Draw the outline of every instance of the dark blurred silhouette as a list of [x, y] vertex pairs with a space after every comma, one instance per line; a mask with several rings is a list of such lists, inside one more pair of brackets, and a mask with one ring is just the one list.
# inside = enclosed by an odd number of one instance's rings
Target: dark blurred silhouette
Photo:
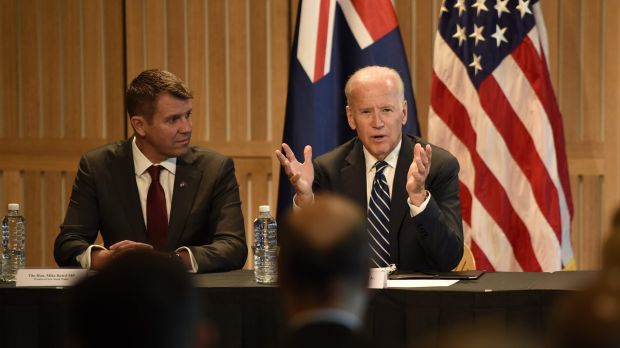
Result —
[[71, 312], [74, 323], [74, 343], [79, 347], [146, 347], [153, 348], [162, 347], [205, 347], [209, 345], [210, 330], [203, 316], [204, 310], [189, 275], [181, 263], [165, 254], [151, 252], [137, 251], [124, 253], [116, 258], [105, 268], [98, 273], [83, 280], [73, 288], [73, 297]]
[[417, 348], [536, 348], [540, 347], [539, 343], [529, 336], [524, 329], [513, 327], [509, 329], [490, 320], [477, 320], [479, 321], [464, 323], [453, 327], [442, 332], [441, 336], [428, 336], [419, 343], [411, 346]]
[[318, 196], [312, 205], [288, 214], [281, 225], [280, 231], [279, 278], [285, 309], [292, 328], [284, 347], [365, 347], [367, 343], [360, 333], [363, 313], [366, 309], [369, 273], [369, 259], [368, 244], [364, 214], [358, 206], [343, 198], [326, 194]]
[[579, 347], [600, 348], [620, 348], [620, 208], [614, 216], [608, 236], [603, 248], [603, 269], [593, 282], [585, 290], [572, 295], [562, 301], [554, 313], [553, 326], [550, 337], [550, 347], [555, 348], [575, 348]]

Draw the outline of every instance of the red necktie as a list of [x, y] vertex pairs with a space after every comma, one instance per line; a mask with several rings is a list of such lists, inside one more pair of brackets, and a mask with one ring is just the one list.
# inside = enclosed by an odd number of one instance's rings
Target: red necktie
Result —
[[167, 245], [167, 234], [168, 222], [165, 195], [159, 180], [160, 173], [163, 168], [164, 167], [152, 165], [147, 170], [151, 177], [152, 181], [149, 187], [147, 198], [147, 231], [148, 237], [153, 246], [158, 250], [165, 250]]

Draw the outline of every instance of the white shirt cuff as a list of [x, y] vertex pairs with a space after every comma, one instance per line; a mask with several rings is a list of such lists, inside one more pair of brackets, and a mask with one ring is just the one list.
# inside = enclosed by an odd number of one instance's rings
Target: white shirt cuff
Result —
[[76, 260], [80, 263], [81, 267], [85, 269], [90, 269], [91, 267], [91, 253], [93, 248], [96, 249], [107, 250], [106, 248], [100, 245], [90, 245], [84, 252], [76, 256]]
[[[296, 193], [293, 198], [293, 207], [294, 211], [296, 211], [300, 209], [301, 209], [296, 203], [295, 197], [296, 199]], [[314, 195], [313, 193], [312, 199], [312, 203], [314, 203]]]
[[409, 206], [410, 210], [410, 214], [412, 218], [419, 214], [423, 212], [428, 204], [429, 200], [430, 202], [431, 195], [429, 191], [425, 191], [427, 192], [427, 196], [426, 198], [419, 207], [412, 204], [409, 197], [407, 198], [407, 202]]
[[198, 266], [194, 256], [191, 250], [187, 247], [181, 247], [175, 250], [177, 252], [183, 250], [187, 251], [190, 257], [192, 269], [190, 270], [188, 270], [188, 272], [193, 273], [197, 273], [198, 269]]

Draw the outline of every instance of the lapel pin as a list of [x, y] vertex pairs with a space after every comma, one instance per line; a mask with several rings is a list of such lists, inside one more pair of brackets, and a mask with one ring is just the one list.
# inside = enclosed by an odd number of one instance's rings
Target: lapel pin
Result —
[[181, 188], [186, 187], [187, 185], [187, 183], [183, 181], [179, 184], [180, 189]]

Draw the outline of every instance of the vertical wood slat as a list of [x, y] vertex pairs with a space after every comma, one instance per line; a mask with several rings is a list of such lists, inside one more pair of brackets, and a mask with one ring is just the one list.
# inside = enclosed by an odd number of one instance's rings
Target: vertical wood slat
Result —
[[250, 51], [252, 57], [250, 67], [250, 78], [251, 90], [249, 98], [251, 107], [251, 119], [250, 123], [251, 127], [251, 141], [260, 141], [267, 140], [267, 119], [270, 115], [267, 115], [267, 71], [266, 60], [267, 56], [266, 51], [266, 10], [264, 1], [250, 1], [250, 38]]
[[226, 141], [227, 128], [225, 104], [226, 106], [226, 73], [227, 65], [225, 53], [226, 49], [225, 34], [225, 1], [221, 0], [208, 1], [208, 40], [209, 44], [208, 57], [209, 61], [208, 84], [209, 102], [208, 106], [209, 112], [210, 132], [207, 139], [202, 139], [221, 143]]
[[105, 137], [110, 140], [120, 139], [125, 137], [125, 117], [124, 94], [125, 89], [124, 70], [124, 60], [126, 56], [123, 51], [123, 0], [103, 0], [104, 44], [105, 49], [104, 56], [105, 61], [104, 66], [104, 97], [103, 106], [105, 109], [104, 117], [106, 118], [106, 130]]
[[81, 62], [81, 45], [80, 38], [81, 26], [80, 28], [81, 5], [79, 0], [64, 0], [61, 12], [62, 16], [61, 27], [62, 25], [62, 44], [61, 55], [63, 60], [61, 78], [63, 82], [63, 89], [64, 131], [65, 138], [81, 138], [81, 121], [82, 117], [81, 94], [81, 74], [80, 70]]
[[[272, 133], [273, 149], [279, 148], [282, 141], [288, 81], [288, 75], [290, 60], [289, 56], [292, 39], [292, 36], [287, 28], [289, 24], [289, 13], [296, 15], [290, 11], [289, 0], [272, 0], [271, 5], [271, 52], [270, 74], [272, 93], [272, 111], [270, 116], [272, 119]], [[272, 182], [279, 183], [280, 166], [278, 161], [274, 159], [271, 166]], [[277, 197], [277, 184], [275, 184], [272, 194], [272, 201], [275, 208], [278, 204]], [[269, 155], [273, 156], [273, 151]]]
[[582, 51], [583, 59], [581, 63], [583, 70], [581, 92], [582, 105], [581, 114], [582, 133], [584, 141], [602, 141], [601, 96], [601, 71], [602, 35], [601, 31], [602, 5], [601, 0], [593, 0], [583, 1], [581, 5], [583, 11], [582, 15], [583, 27], [582, 31], [583, 43]]
[[620, 11], [620, 2], [613, 0], [605, 0], [603, 4], [604, 9], [602, 14], [603, 32], [603, 46], [602, 55], [603, 69], [602, 73], [603, 87], [603, 105], [605, 132], [605, 167], [606, 171], [604, 180], [605, 186], [604, 204], [606, 221], [610, 221], [610, 219], [620, 206], [620, 156], [617, 156], [620, 152], [620, 120], [618, 116], [620, 112], [620, 67], [617, 62], [620, 55], [620, 41], [617, 36], [620, 31], [620, 22], [618, 18]]
[[41, 4], [41, 24], [41, 63], [42, 67], [41, 72], [41, 76], [42, 92], [41, 99], [43, 115], [42, 123], [43, 131], [42, 138], [60, 138], [62, 133], [62, 110], [61, 103], [62, 99], [61, 58], [59, 47], [61, 41], [60, 22], [61, 12], [60, 14], [61, 4], [57, 1], [44, 1], [39, 3]]
[[41, 172], [37, 171], [28, 171], [24, 173], [24, 202], [20, 210], [26, 221], [26, 243], [25, 250], [27, 267], [37, 267], [42, 266], [42, 256], [45, 251], [43, 250], [41, 236], [42, 236], [41, 225], [42, 224], [41, 217]]
[[161, 39], [167, 41], [167, 50], [163, 53], [167, 55], [167, 69], [173, 73], [184, 81], [187, 81], [187, 77], [185, 74], [185, 50], [186, 44], [185, 40], [186, 28], [185, 11], [186, 1], [182, 0], [166, 0], [167, 4], [165, 16], [166, 27], [167, 31], [165, 36]]
[[146, 68], [145, 57], [146, 53], [144, 47], [145, 46], [144, 42], [145, 38], [144, 23], [147, 19], [143, 15], [143, 0], [125, 0], [125, 23], [126, 28], [125, 35], [125, 39], [127, 50], [126, 55], [127, 81], [123, 81], [123, 83], [128, 83], [140, 72]]
[[161, 69], [167, 69], [166, 58], [167, 53], [166, 50], [166, 25], [165, 6], [166, 0], [149, 0], [143, 2], [145, 17], [143, 20], [146, 27], [145, 37], [146, 47], [146, 61], [147, 59], [146, 69], [156, 68]]
[[205, 9], [206, 3], [201, 0], [188, 0], [187, 6], [188, 24], [188, 58], [188, 66], [189, 74], [186, 81], [189, 87], [194, 92], [193, 109], [193, 138], [201, 140], [205, 138], [204, 130], [207, 120], [206, 107], [207, 94], [206, 75], [207, 65], [205, 59], [206, 54], [205, 31], [206, 22], [205, 15]]
[[103, 138], [103, 124], [105, 115], [103, 115], [103, 101], [101, 97], [104, 86], [103, 81], [103, 64], [102, 59], [103, 55], [102, 48], [102, 4], [101, 0], [91, 0], [82, 2], [83, 10], [82, 18], [83, 30], [83, 56], [84, 54], [83, 67], [84, 107], [83, 117], [85, 118], [85, 138]]
[[563, 0], [560, 7], [559, 46], [559, 71], [560, 77], [558, 81], [558, 102], [563, 116], [565, 128], [565, 135], [566, 139], [577, 140], [582, 140], [582, 136], [580, 126], [580, 112], [581, 107], [580, 88], [581, 80], [579, 55], [575, 53], [581, 45], [580, 36], [576, 34], [581, 30], [580, 15], [581, 11], [580, 0]]
[[423, 86], [430, 86], [432, 74], [433, 40], [434, 34], [436, 30], [432, 25], [434, 16], [438, 16], [438, 14], [433, 12], [432, 2], [428, 1], [416, 1], [415, 11], [415, 17], [416, 29], [414, 37], [416, 54], [415, 59], [415, 74], [412, 74], [412, 85], [417, 97], [416, 102], [417, 112], [421, 135], [426, 136], [428, 129], [427, 124], [430, 101], [430, 89]]
[[247, 76], [248, 72], [246, 68], [248, 61], [248, 48], [246, 45], [246, 33], [247, 26], [246, 17], [248, 9], [246, 0], [230, 0], [229, 5], [228, 21], [229, 29], [229, 36], [230, 82], [229, 93], [233, 94], [229, 97], [230, 103], [230, 109], [231, 125], [230, 134], [232, 142], [244, 141], [248, 141], [247, 122], [247, 108], [248, 98], [247, 94], [249, 82]]
[[583, 223], [582, 238], [581, 240], [583, 253], [581, 263], [582, 269], [599, 269], [601, 265], [601, 248], [603, 241], [603, 229], [602, 202], [601, 198], [602, 194], [602, 190], [601, 181], [599, 176], [584, 176], [583, 181], [583, 202], [582, 209]]
[[545, 0], [539, 2], [543, 13], [548, 39], [549, 48], [547, 60], [550, 70], [550, 75], [553, 87], [557, 94], [559, 86], [558, 68], [559, 64], [559, 27], [560, 23], [559, 14], [559, 0]]
[[43, 217], [44, 221], [41, 233], [42, 237], [43, 253], [41, 262], [41, 266], [48, 267], [52, 267], [56, 264], [53, 255], [54, 241], [59, 231], [59, 227], [64, 217], [63, 211], [67, 208], [62, 206], [64, 192], [61, 191], [62, 187], [62, 175], [58, 170], [53, 172], [46, 172], [43, 179], [44, 191], [43, 211], [44, 211]]
[[19, 87], [19, 117], [22, 123], [19, 134], [25, 137], [34, 138], [39, 137], [40, 116], [39, 103], [33, 101], [38, 101], [40, 95], [39, 91], [38, 60], [39, 57], [38, 50], [39, 45], [37, 32], [38, 20], [38, 7], [35, 0], [25, 0], [19, 2], [19, 46], [18, 51], [19, 59], [18, 63], [20, 80]]
[[577, 269], [582, 269], [583, 252], [582, 247], [583, 231], [582, 206], [583, 206], [581, 190], [581, 176], [571, 175], [570, 178], [570, 183], [571, 191], [573, 196], [574, 214], [571, 225], [571, 240], [574, 256], [573, 254]]
[[17, 2], [12, 0], [0, 0], [0, 33], [2, 33], [2, 40], [0, 40], [0, 83], [2, 87], [2, 93], [0, 93], [0, 137], [17, 137], [18, 132], [19, 118], [17, 104], [18, 78], [17, 73], [18, 60], [17, 55]]

